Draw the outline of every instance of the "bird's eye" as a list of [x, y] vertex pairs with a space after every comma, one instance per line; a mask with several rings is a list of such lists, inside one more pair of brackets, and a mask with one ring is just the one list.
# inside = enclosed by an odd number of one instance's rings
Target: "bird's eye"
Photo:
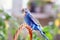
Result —
[[24, 12], [24, 9], [22, 9], [22, 12]]

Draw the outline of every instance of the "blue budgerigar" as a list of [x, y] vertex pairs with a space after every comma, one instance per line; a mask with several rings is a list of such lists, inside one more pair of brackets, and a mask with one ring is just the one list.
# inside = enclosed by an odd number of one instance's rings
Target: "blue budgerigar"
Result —
[[25, 15], [24, 14], [24, 19], [26, 23], [27, 24], [33, 29], [31, 30], [35, 30], [39, 31], [42, 36], [47, 40], [48, 40], [48, 39], [44, 33], [43, 32], [40, 25], [35, 21], [34, 17], [33, 17], [28, 9], [24, 9]]

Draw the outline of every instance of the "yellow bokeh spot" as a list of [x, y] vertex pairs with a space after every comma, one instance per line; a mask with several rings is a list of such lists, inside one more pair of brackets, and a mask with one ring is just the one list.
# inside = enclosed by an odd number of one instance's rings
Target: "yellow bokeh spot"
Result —
[[60, 34], [60, 30], [58, 30], [58, 34]]
[[58, 28], [59, 24], [59, 19], [56, 19], [55, 22], [55, 26], [57, 26]]
[[60, 13], [56, 16], [60, 17]]
[[6, 29], [8, 29], [9, 25], [8, 26], [8, 21], [5, 21]]

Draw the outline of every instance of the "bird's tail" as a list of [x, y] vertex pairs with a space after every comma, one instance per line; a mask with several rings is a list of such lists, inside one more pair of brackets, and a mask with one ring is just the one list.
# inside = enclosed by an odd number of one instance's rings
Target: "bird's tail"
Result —
[[45, 39], [46, 40], [48, 40], [48, 37], [45, 35], [40, 27], [41, 26], [38, 26], [38, 30], [40, 33]]

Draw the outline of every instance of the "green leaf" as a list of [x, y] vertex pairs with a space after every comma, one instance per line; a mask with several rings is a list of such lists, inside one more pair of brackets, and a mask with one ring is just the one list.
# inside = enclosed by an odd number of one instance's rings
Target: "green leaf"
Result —
[[2, 11], [4, 10], [0, 9], [0, 13], [4, 12]]
[[0, 26], [5, 26], [4, 20], [0, 17]]
[[8, 20], [12, 17], [6, 13], [5, 16], [6, 16], [6, 20]]

